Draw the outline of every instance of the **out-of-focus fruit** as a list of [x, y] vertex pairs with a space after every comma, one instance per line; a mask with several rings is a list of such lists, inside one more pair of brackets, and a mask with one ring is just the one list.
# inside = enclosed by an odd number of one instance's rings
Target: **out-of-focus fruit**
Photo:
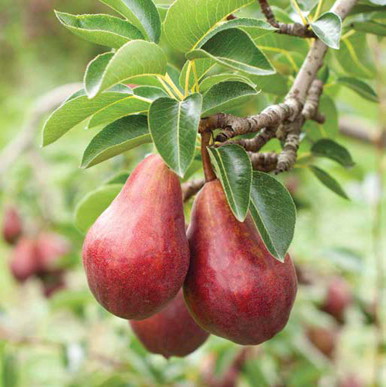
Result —
[[30, 277], [34, 275], [37, 271], [39, 267], [37, 256], [38, 256], [36, 241], [25, 237], [21, 237], [15, 246], [11, 256], [10, 265], [10, 269], [13, 276], [17, 281], [22, 282], [26, 281]]
[[320, 309], [334, 317], [339, 323], [344, 323], [344, 317], [347, 307], [351, 304], [352, 300], [352, 295], [351, 290], [348, 284], [343, 279], [339, 278], [334, 278], [327, 286], [326, 295]]
[[13, 207], [6, 207], [4, 213], [3, 222], [3, 226], [2, 231], [4, 240], [8, 243], [12, 245], [16, 243], [22, 233], [22, 223], [18, 211]]

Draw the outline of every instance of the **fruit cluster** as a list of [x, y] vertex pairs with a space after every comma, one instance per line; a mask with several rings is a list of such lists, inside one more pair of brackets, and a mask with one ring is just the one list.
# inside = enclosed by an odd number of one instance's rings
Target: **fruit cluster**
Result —
[[65, 287], [64, 269], [56, 267], [59, 260], [71, 251], [71, 247], [68, 241], [61, 236], [52, 232], [41, 232], [36, 236], [32, 237], [25, 234], [20, 216], [14, 207], [7, 207], [4, 213], [3, 230], [3, 239], [9, 244], [14, 246], [9, 263], [10, 270], [15, 280], [21, 283], [26, 281], [30, 278], [36, 277], [41, 281], [43, 294], [48, 298], [57, 291]]
[[228, 204], [220, 182], [216, 179], [206, 183], [196, 197], [192, 209], [190, 225], [186, 234], [181, 189], [178, 178], [164, 163], [158, 155], [150, 155], [135, 168], [120, 193], [89, 230], [83, 245], [82, 257], [90, 289], [101, 305], [114, 315], [129, 320], [133, 330], [148, 350], [166, 356], [183, 356], [192, 352], [204, 342], [210, 333], [243, 345], [256, 345], [268, 340], [285, 327], [297, 292], [297, 281], [294, 267], [288, 254], [283, 264], [273, 258], [267, 250], [250, 217], [241, 223], [235, 218]]

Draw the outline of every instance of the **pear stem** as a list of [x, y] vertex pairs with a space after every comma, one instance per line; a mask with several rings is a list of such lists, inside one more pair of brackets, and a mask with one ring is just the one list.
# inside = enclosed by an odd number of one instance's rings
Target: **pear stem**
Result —
[[215, 180], [216, 176], [213, 170], [213, 168], [211, 164], [210, 157], [208, 152], [207, 147], [209, 144], [211, 137], [211, 133], [212, 132], [209, 131], [201, 133], [201, 153], [203, 168], [204, 170], [205, 182], [209, 182]]

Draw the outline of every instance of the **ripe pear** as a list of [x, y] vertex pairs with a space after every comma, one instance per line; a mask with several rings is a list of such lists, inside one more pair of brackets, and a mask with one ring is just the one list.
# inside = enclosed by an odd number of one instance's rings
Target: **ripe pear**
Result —
[[160, 354], [167, 358], [174, 356], [183, 357], [193, 352], [205, 342], [209, 335], [197, 325], [187, 310], [184, 302], [182, 290], [180, 290], [176, 297], [163, 309], [159, 312], [151, 317], [141, 321], [130, 321], [130, 324], [135, 334], [148, 351], [156, 354]]
[[40, 270], [43, 272], [54, 270], [57, 262], [59, 260], [64, 256], [70, 253], [71, 249], [71, 246], [68, 240], [63, 237], [62, 236], [52, 232], [43, 232], [38, 235], [37, 241], [37, 245], [39, 258], [39, 262]]
[[14, 277], [17, 281], [22, 282], [26, 281], [27, 279], [35, 274], [39, 268], [39, 264], [37, 248], [36, 241], [25, 237], [21, 237], [18, 241], [16, 245], [13, 250], [10, 262], [10, 268], [12, 273]]
[[4, 212], [3, 223], [3, 227], [2, 231], [4, 240], [9, 244], [14, 245], [17, 241], [22, 233], [22, 223], [18, 211], [13, 207], [7, 207]]
[[352, 297], [351, 290], [347, 282], [340, 278], [337, 277], [332, 279], [329, 283], [327, 287], [326, 295], [322, 305], [320, 309], [334, 317], [340, 324], [344, 323], [344, 319], [346, 310], [352, 301]]
[[297, 292], [297, 282], [295, 270], [288, 254], [283, 264], [269, 254], [250, 216], [242, 223], [235, 218], [228, 204], [220, 182], [216, 179], [206, 183], [195, 199], [191, 215], [191, 221], [188, 233], [191, 252], [191, 262], [184, 287], [184, 296], [189, 310], [195, 320], [204, 330], [242, 345], [256, 345], [268, 340], [285, 327]]
[[83, 261], [90, 289], [101, 305], [116, 316], [128, 319], [140, 320], [147, 318], [161, 310], [168, 302], [176, 296], [182, 285], [186, 275], [189, 263], [189, 247], [185, 231], [181, 187], [177, 176], [169, 169], [158, 155], [151, 155], [138, 164], [126, 182], [122, 190], [111, 204], [101, 215], [90, 229], [85, 239], [82, 252]]
[[309, 341], [321, 352], [327, 357], [333, 359], [335, 351], [338, 338], [338, 331], [333, 328], [328, 328], [316, 326], [309, 326], [306, 330], [306, 334]]

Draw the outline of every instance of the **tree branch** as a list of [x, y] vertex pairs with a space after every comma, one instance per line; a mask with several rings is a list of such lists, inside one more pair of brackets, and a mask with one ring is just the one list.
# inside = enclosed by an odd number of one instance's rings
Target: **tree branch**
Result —
[[[284, 129], [285, 137], [285, 144], [278, 161], [276, 172], [287, 170], [292, 167], [296, 159], [296, 155], [300, 130], [306, 119], [313, 119], [319, 122], [324, 122], [324, 117], [317, 112], [318, 101], [322, 92], [322, 81], [315, 80], [318, 71], [323, 64], [327, 49], [327, 47], [322, 41], [315, 39], [283, 103], [267, 107], [259, 114], [243, 118], [228, 114], [220, 113], [201, 119], [199, 133], [209, 132], [215, 129], [223, 129], [216, 137], [214, 141], [225, 142], [237, 135], [260, 132], [263, 128], [276, 128], [276, 131]], [[344, 19], [357, 0], [337, 0], [330, 10]], [[248, 142], [247, 140], [237, 140], [250, 149], [261, 149], [260, 142], [266, 142], [275, 136], [271, 135], [266, 141], [267, 134], [265, 129], [261, 136]], [[266, 0], [259, 0], [262, 11], [272, 23], [276, 23], [272, 12]]]
[[187, 201], [193, 196], [202, 188], [205, 183], [206, 182], [202, 179], [200, 180], [194, 180], [188, 181], [183, 183], [181, 187], [183, 196], [183, 201], [185, 202]]

